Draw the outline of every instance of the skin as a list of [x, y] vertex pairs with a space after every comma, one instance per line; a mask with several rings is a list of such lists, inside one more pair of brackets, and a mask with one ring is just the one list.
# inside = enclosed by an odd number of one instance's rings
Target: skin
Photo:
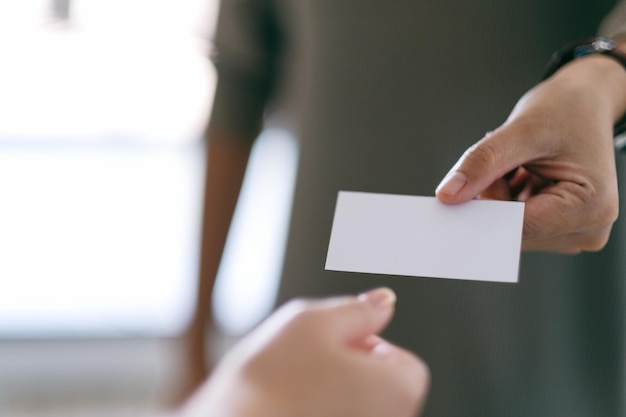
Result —
[[387, 342], [378, 336], [392, 318], [396, 296], [390, 289], [380, 288], [355, 297], [340, 297], [306, 301], [302, 300], [294, 301], [281, 308], [236, 346], [217, 367], [212, 377], [179, 412], [179, 417], [294, 417], [344, 417], [415, 416], [421, 409], [427, 393], [430, 378], [428, 368], [420, 359], [411, 353]]
[[597, 55], [576, 60], [562, 67], [557, 73], [528, 92], [520, 99], [504, 124], [488, 134], [465, 152], [437, 188], [436, 195], [444, 203], [455, 204], [478, 198], [525, 201], [522, 247], [526, 250], [574, 254], [583, 251], [598, 251], [606, 245], [613, 224], [618, 216], [619, 204], [612, 129], [614, 124], [626, 111], [626, 72], [620, 64], [608, 57]]
[[196, 305], [192, 320], [183, 337], [182, 345], [185, 351], [182, 357], [183, 363], [183, 384], [180, 390], [173, 398], [173, 403], [178, 404], [187, 399], [189, 395], [203, 383], [208, 374], [207, 363], [205, 359], [205, 339], [212, 322], [212, 294], [220, 261], [250, 154], [252, 141], [237, 137], [232, 138], [221, 132], [210, 131], [208, 136], [218, 140], [209, 140], [206, 155], [207, 165], [204, 201], [204, 212], [202, 232], [200, 275], [196, 296]]
[[[575, 254], [582, 251], [597, 251], [604, 247], [619, 211], [612, 132], [612, 126], [626, 111], [626, 70], [610, 58], [596, 55], [576, 60], [563, 67], [551, 77], [527, 92], [519, 101], [504, 124], [488, 134], [465, 152], [442, 181], [436, 191], [438, 199], [447, 204], [457, 204], [476, 198], [525, 201], [525, 208], [522, 246], [524, 250]], [[207, 376], [205, 331], [211, 326], [211, 293], [253, 140], [247, 137], [231, 137], [226, 132], [208, 131], [207, 136], [207, 167], [201, 264], [196, 307], [193, 319], [183, 341], [186, 351], [184, 368], [187, 374], [177, 401], [181, 401], [202, 384]], [[626, 51], [626, 42], [620, 42], [619, 48]]]

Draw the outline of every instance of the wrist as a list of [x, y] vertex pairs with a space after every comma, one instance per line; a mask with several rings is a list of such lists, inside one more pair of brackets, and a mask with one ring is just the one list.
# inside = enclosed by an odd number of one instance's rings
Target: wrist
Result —
[[602, 113], [610, 117], [614, 127], [614, 136], [626, 130], [626, 67], [626, 41], [617, 42], [608, 38], [598, 37], [570, 43], [561, 48], [554, 53], [544, 73], [544, 79], [555, 78], [571, 83], [572, 88], [581, 90], [589, 100], [599, 99], [594, 102]]
[[612, 125], [616, 125], [623, 117], [626, 112], [626, 69], [612, 57], [600, 54], [595, 54], [573, 60], [557, 70], [552, 77], [555, 81], [566, 82], [571, 88], [583, 91], [587, 99], [597, 104], [600, 110], [609, 117]]

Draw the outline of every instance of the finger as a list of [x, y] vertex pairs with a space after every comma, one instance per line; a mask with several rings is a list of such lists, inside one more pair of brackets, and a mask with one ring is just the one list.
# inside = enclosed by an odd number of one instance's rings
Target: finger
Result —
[[472, 199], [483, 192], [489, 186], [509, 172], [536, 157], [536, 146], [529, 146], [528, 137], [524, 133], [524, 129], [513, 123], [502, 127], [486, 136], [466, 151], [444, 178], [436, 190], [436, 195], [442, 202], [451, 204], [460, 203]]
[[287, 327], [294, 327], [309, 333], [316, 333], [321, 339], [334, 343], [348, 343], [353, 346], [357, 345], [368, 336], [380, 332], [392, 318], [396, 299], [395, 293], [388, 288], [378, 288], [356, 296], [341, 296], [316, 299], [295, 299], [288, 302], [261, 324], [254, 332], [258, 337], [271, 338]]
[[572, 232], [579, 232], [578, 226], [575, 221], [576, 214], [571, 212], [570, 203], [560, 195], [547, 192], [529, 198], [525, 203], [524, 219], [522, 239], [525, 241], [542, 240], [556, 238], [565, 230]]
[[500, 178], [490, 185], [484, 190], [480, 193], [479, 197], [480, 199], [503, 200], [511, 200], [511, 192], [508, 185], [506, 180], [504, 178]]
[[555, 182], [546, 180], [536, 176], [531, 176], [523, 187], [517, 192], [516, 199], [518, 201], [525, 202], [534, 196], [539, 194], [547, 187], [555, 185]]
[[347, 297], [341, 302], [323, 305], [321, 309], [331, 330], [335, 332], [340, 340], [358, 344], [371, 335], [376, 334], [383, 330], [392, 318], [396, 299], [395, 293], [390, 288], [378, 288], [362, 294], [357, 297]]
[[358, 346], [360, 348], [364, 351], [381, 358], [389, 358], [399, 353], [404, 356], [407, 354], [413, 357], [414, 355], [406, 350], [387, 341], [379, 335], [373, 334], [361, 340]]
[[422, 408], [430, 386], [430, 370], [423, 360], [411, 352], [381, 339], [379, 343], [373, 348], [369, 356], [369, 360], [370, 365], [384, 368], [378, 373], [382, 374], [387, 373], [392, 375], [391, 379], [396, 381], [395, 385], [397, 391], [406, 391], [399, 397], [409, 399], [413, 405], [414, 409], [414, 414], [417, 414]]
[[596, 230], [581, 233], [577, 233], [560, 236], [554, 238], [522, 241], [522, 249], [525, 251], [547, 251], [564, 254], [577, 254], [584, 251], [594, 252], [602, 249], [606, 244], [610, 236], [611, 226], [607, 226]]
[[561, 181], [555, 184], [547, 186], [538, 194], [530, 198], [526, 202], [525, 206], [523, 240], [539, 240], [555, 238], [564, 234], [563, 230], [569, 234], [597, 230], [612, 224], [617, 217], [617, 209], [614, 209], [612, 204], [605, 204], [605, 198], [593, 194], [593, 188], [567, 181]]

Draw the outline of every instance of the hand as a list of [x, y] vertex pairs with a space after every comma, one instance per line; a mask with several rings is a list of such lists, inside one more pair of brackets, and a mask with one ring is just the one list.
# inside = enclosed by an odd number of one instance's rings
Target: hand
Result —
[[345, 297], [308, 301], [297, 301], [289, 303], [273, 315], [232, 350], [218, 366], [211, 380], [197, 393], [183, 410], [183, 416], [258, 417], [347, 417], [414, 416], [422, 406], [428, 388], [429, 374], [424, 363], [414, 355], [385, 341], [377, 335], [387, 324], [393, 315], [395, 294], [387, 289], [376, 289], [357, 297]]
[[491, 199], [525, 201], [522, 248], [526, 250], [539, 250], [567, 253], [599, 250], [605, 246], [613, 224], [617, 218], [619, 206], [612, 129], [615, 122], [626, 110], [626, 71], [609, 57], [594, 56], [580, 59], [566, 65], [553, 76], [531, 90], [519, 100], [506, 122], [467, 150], [437, 188], [436, 195], [444, 203], [460, 203], [476, 197]]

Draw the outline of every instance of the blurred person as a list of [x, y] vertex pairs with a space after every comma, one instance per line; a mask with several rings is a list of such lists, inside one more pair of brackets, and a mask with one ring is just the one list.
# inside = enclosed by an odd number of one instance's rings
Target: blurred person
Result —
[[392, 318], [396, 296], [390, 289], [378, 288], [355, 297], [336, 297], [317, 300], [298, 300], [287, 303], [232, 349], [222, 360], [211, 377], [177, 413], [178, 417], [293, 417], [317, 417], [384, 416], [407, 417], [415, 416], [422, 407], [428, 388], [429, 374], [426, 365], [411, 353], [389, 343], [377, 336]]
[[[593, 33], [615, 2], [605, 0], [499, 2], [486, 0], [441, 2], [222, 0], [215, 43], [218, 84], [207, 133], [208, 155], [201, 274], [196, 312], [187, 335], [189, 390], [204, 380], [204, 332], [210, 322], [211, 291], [250, 150], [262, 126], [278, 126], [291, 130], [299, 140], [300, 160], [289, 237], [277, 305], [292, 298], [355, 292], [364, 287], [389, 286], [411, 302], [403, 303], [383, 336], [421, 355], [435, 375], [424, 416], [476, 415], [490, 416], [625, 416], [624, 317], [626, 260], [622, 257], [626, 226], [617, 217], [620, 201], [617, 178], [623, 168], [613, 149], [613, 127], [626, 108], [626, 73], [616, 58], [597, 53], [573, 60], [536, 85], [551, 53], [560, 46]], [[338, 190], [427, 195], [435, 190], [439, 200], [454, 204], [476, 197], [526, 201], [522, 256], [519, 284], [509, 284], [357, 274], [323, 270]], [[626, 32], [626, 5], [622, 0], [604, 22], [599, 34], [617, 39]], [[560, 254], [581, 252], [575, 257]]]

